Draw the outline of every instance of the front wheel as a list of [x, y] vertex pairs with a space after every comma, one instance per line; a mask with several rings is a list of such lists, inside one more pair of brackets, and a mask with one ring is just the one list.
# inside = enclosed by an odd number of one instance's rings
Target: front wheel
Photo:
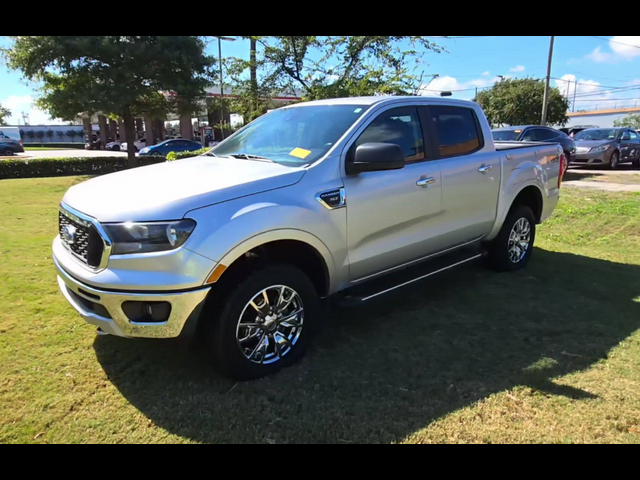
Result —
[[521, 205], [513, 208], [506, 220], [498, 236], [489, 246], [489, 250], [488, 263], [490, 267], [498, 271], [505, 272], [511, 272], [525, 268], [529, 262], [533, 254], [533, 250], [536, 236], [536, 224], [535, 217], [531, 208]]
[[609, 167], [612, 171], [618, 168], [620, 159], [620, 155], [618, 152], [614, 152], [612, 156], [610, 162]]
[[218, 318], [209, 318], [207, 343], [213, 354], [217, 369], [228, 378], [238, 381], [248, 381], [268, 376], [294, 364], [304, 356], [317, 330], [318, 295], [312, 283], [304, 273], [295, 267], [284, 265], [276, 265], [258, 271], [241, 283], [228, 297]]

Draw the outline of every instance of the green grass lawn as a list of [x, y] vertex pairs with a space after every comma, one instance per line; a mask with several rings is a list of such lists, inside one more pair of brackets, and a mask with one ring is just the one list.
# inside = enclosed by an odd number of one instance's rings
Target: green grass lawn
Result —
[[495, 274], [474, 265], [426, 282], [361, 309], [327, 309], [328, 322], [310, 355], [298, 366], [263, 381], [235, 385], [210, 371], [206, 355], [176, 342], [130, 341], [114, 338], [95, 338], [93, 328], [82, 323], [58, 292], [49, 248], [57, 227], [57, 205], [67, 188], [79, 179], [0, 180], [0, 365], [0, 443], [229, 442], [288, 443], [299, 442], [378, 443], [487, 442], [562, 442], [640, 443], [640, 195], [599, 193], [565, 189], [562, 203], [554, 218], [539, 231], [538, 249], [528, 270], [511, 275]]

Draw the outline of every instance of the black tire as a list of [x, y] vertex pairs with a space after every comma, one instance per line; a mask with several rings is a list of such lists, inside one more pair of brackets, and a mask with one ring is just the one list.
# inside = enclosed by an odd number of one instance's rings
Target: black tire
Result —
[[[234, 381], [249, 381], [275, 374], [283, 368], [289, 367], [301, 360], [317, 332], [318, 324], [318, 309], [319, 297], [310, 279], [299, 269], [286, 265], [274, 265], [258, 271], [239, 284], [229, 295], [221, 295], [224, 306], [219, 314], [200, 320], [206, 322], [206, 344], [213, 355], [215, 366], [219, 372]], [[303, 326], [297, 339], [288, 344], [275, 342], [268, 336], [278, 332], [269, 329], [266, 323], [271, 317], [264, 318], [251, 309], [250, 302], [267, 288], [285, 286], [296, 292], [304, 310]], [[267, 338], [268, 346], [264, 354], [257, 350], [262, 341], [255, 341], [256, 348], [251, 340], [247, 345], [246, 353], [241, 350], [239, 338], [241, 332], [249, 338], [253, 330], [257, 334], [253, 339]], [[263, 322], [263, 326], [238, 332], [241, 320], [252, 322], [254, 312], [256, 316], [256, 322]], [[270, 355], [282, 354], [267, 360], [261, 357], [269, 356], [269, 350], [274, 350]], [[250, 351], [254, 352], [254, 361], [249, 360]], [[290, 332], [298, 330], [277, 326]], [[270, 364], [260, 363], [266, 361], [275, 361]], [[293, 310], [300, 310], [294, 305]], [[275, 344], [279, 345], [276, 352]], [[268, 292], [273, 295], [274, 290]], [[273, 298], [272, 303], [277, 303]]]
[[[497, 238], [489, 245], [487, 263], [489, 267], [497, 271], [504, 272], [511, 272], [524, 269], [532, 258], [536, 236], [536, 221], [533, 211], [529, 207], [522, 205], [517, 205], [512, 208]], [[522, 254], [517, 262], [513, 259], [511, 250], [512, 246], [511, 236], [517, 225], [522, 221], [527, 221], [530, 229], [529, 243], [526, 252], [521, 252]]]
[[14, 153], [13, 150], [8, 149], [3, 152], [3, 156], [13, 156]]
[[633, 167], [637, 169], [640, 169], [640, 155], [639, 153], [637, 160], [636, 158], [633, 162]]
[[610, 170], [615, 170], [619, 167], [620, 161], [620, 153], [616, 151], [617, 152], [614, 152], [612, 156], [609, 164], [608, 167]]

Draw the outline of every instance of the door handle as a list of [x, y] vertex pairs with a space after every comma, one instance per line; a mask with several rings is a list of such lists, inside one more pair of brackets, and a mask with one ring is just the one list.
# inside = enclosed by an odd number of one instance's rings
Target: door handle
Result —
[[490, 172], [493, 168], [493, 166], [489, 165], [483, 165], [478, 171], [482, 174], [486, 174]]
[[436, 179], [432, 177], [430, 178], [423, 179], [417, 182], [417, 186], [422, 188], [426, 188], [436, 183]]

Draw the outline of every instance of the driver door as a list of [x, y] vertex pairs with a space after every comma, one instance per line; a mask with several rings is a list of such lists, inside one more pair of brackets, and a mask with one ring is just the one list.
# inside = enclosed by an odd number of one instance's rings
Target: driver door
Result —
[[348, 249], [351, 281], [357, 282], [422, 258], [441, 249], [436, 237], [442, 234], [439, 219], [442, 214], [442, 184], [439, 163], [435, 162], [432, 147], [425, 132], [418, 107], [392, 108], [380, 114], [362, 129], [359, 136], [348, 150], [351, 154], [358, 146], [368, 143], [392, 143], [400, 146], [405, 153], [406, 165], [402, 170], [363, 173], [344, 176], [348, 214]]

